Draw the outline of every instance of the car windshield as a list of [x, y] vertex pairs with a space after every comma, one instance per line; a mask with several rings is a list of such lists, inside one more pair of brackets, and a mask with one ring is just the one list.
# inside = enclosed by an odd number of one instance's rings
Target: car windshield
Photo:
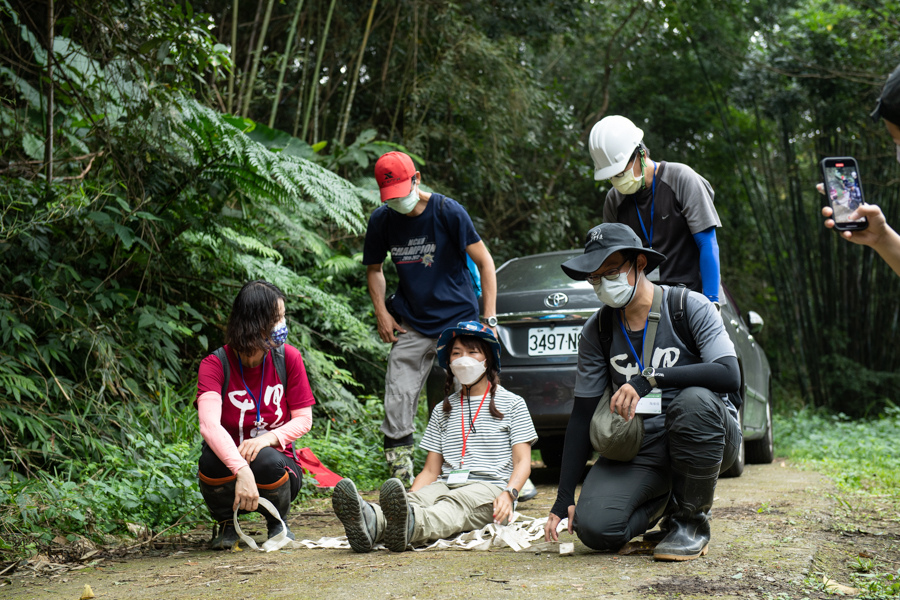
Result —
[[563, 252], [557, 252], [526, 257], [508, 262], [498, 270], [498, 291], [505, 292], [557, 289], [579, 289], [591, 286], [585, 282], [573, 280], [566, 276], [560, 267], [563, 262], [582, 253], [578, 250]]

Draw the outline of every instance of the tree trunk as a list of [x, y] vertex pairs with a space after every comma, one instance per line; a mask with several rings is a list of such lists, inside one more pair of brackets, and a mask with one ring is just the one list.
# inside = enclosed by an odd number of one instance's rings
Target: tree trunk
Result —
[[336, 2], [336, 0], [331, 0], [322, 35], [319, 44], [315, 68], [312, 74], [312, 86], [310, 90], [309, 99], [305, 111], [304, 120], [301, 138], [305, 140], [308, 129], [310, 113], [313, 104], [317, 96], [319, 84], [321, 64], [328, 35], [331, 20]]
[[233, 0], [233, 11], [231, 29], [231, 55], [232, 63], [228, 79], [228, 90], [227, 113], [233, 114], [234, 98], [234, 79], [237, 66], [236, 56], [237, 44], [237, 34], [238, 20], [239, 0]]
[[275, 93], [273, 101], [268, 125], [271, 129], [274, 125], [280, 100], [286, 69], [289, 58], [292, 53], [292, 47], [303, 5], [303, 0], [298, 0], [298, 2], [291, 25], [284, 52], [282, 63], [280, 67]]
[[359, 55], [352, 78], [350, 89], [339, 138], [339, 144], [343, 145], [345, 140], [350, 114], [361, 67], [368, 39], [371, 29], [374, 13], [379, 0], [372, 0], [372, 4], [369, 12], [363, 39], [360, 48]]
[[252, 50], [256, 43], [256, 36], [261, 18], [263, 4], [263, 0], [259, 0], [249, 42], [247, 46], [248, 50], [245, 59], [241, 81], [238, 91], [237, 101], [235, 104], [238, 110], [242, 104], [242, 98], [246, 88], [246, 83], [250, 68], [251, 58], [253, 54]]
[[244, 98], [242, 113], [243, 116], [248, 116], [249, 109], [253, 94], [253, 89], [258, 71], [259, 62], [262, 53], [274, 3], [274, 0], [268, 0], [262, 27], [253, 56], [253, 61]]

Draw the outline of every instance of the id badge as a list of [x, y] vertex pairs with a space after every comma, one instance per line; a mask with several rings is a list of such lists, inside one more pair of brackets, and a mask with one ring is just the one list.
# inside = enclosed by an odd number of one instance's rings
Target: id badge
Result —
[[661, 414], [661, 408], [662, 404], [661, 399], [662, 394], [660, 388], [653, 388], [649, 394], [640, 399], [636, 407], [636, 414], [656, 415]]
[[447, 484], [459, 484], [466, 483], [469, 475], [469, 469], [460, 469], [451, 471], [448, 477]]
[[660, 280], [660, 269], [661, 268], [657, 267], [646, 276], [648, 280], [652, 282], [656, 282]]

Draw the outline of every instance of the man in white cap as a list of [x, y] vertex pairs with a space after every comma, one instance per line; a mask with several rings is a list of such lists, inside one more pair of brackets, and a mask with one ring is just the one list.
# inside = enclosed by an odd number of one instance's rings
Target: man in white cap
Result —
[[704, 294], [710, 301], [718, 302], [720, 275], [719, 251], [715, 230], [721, 223], [713, 203], [714, 192], [709, 182], [690, 167], [681, 163], [652, 161], [643, 140], [643, 131], [627, 118], [617, 115], [606, 117], [593, 126], [589, 140], [589, 149], [595, 166], [594, 180], [610, 180], [613, 187], [607, 194], [603, 209], [604, 223], [620, 222], [631, 227], [646, 247], [660, 252], [668, 258], [662, 266], [647, 275], [651, 281], [670, 284], [684, 284], [690, 289]]
[[[374, 308], [379, 335], [384, 342], [393, 344], [388, 361], [385, 396], [385, 417], [381, 430], [384, 434], [384, 452], [392, 474], [408, 487], [413, 483], [414, 420], [420, 393], [432, 366], [438, 337], [443, 330], [460, 322], [479, 320], [479, 307], [466, 259], [467, 254], [476, 265], [481, 277], [484, 320], [492, 329], [496, 327], [496, 279], [494, 262], [465, 209], [457, 202], [440, 194], [423, 192], [419, 188], [421, 177], [408, 154], [388, 151], [375, 164], [375, 175], [383, 204], [372, 213], [366, 232], [363, 261], [367, 268], [368, 289]], [[386, 301], [386, 283], [382, 268], [388, 252], [397, 270], [400, 285], [387, 306]]]

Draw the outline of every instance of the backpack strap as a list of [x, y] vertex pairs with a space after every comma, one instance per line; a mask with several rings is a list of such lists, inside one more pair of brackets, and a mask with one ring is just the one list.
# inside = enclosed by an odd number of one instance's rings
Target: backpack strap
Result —
[[668, 312], [675, 332], [684, 347], [695, 356], [699, 357], [700, 353], [690, 328], [687, 312], [687, 302], [688, 288], [683, 284], [679, 284], [678, 286], [670, 287], [667, 297], [667, 302]]
[[286, 392], [287, 382], [285, 348], [283, 343], [272, 350], [273, 360], [277, 375], [280, 381], [285, 388]]
[[226, 396], [230, 375], [229, 363], [226, 352], [223, 346], [214, 351], [214, 355], [218, 358], [222, 366], [224, 376], [221, 396], [223, 400]]

